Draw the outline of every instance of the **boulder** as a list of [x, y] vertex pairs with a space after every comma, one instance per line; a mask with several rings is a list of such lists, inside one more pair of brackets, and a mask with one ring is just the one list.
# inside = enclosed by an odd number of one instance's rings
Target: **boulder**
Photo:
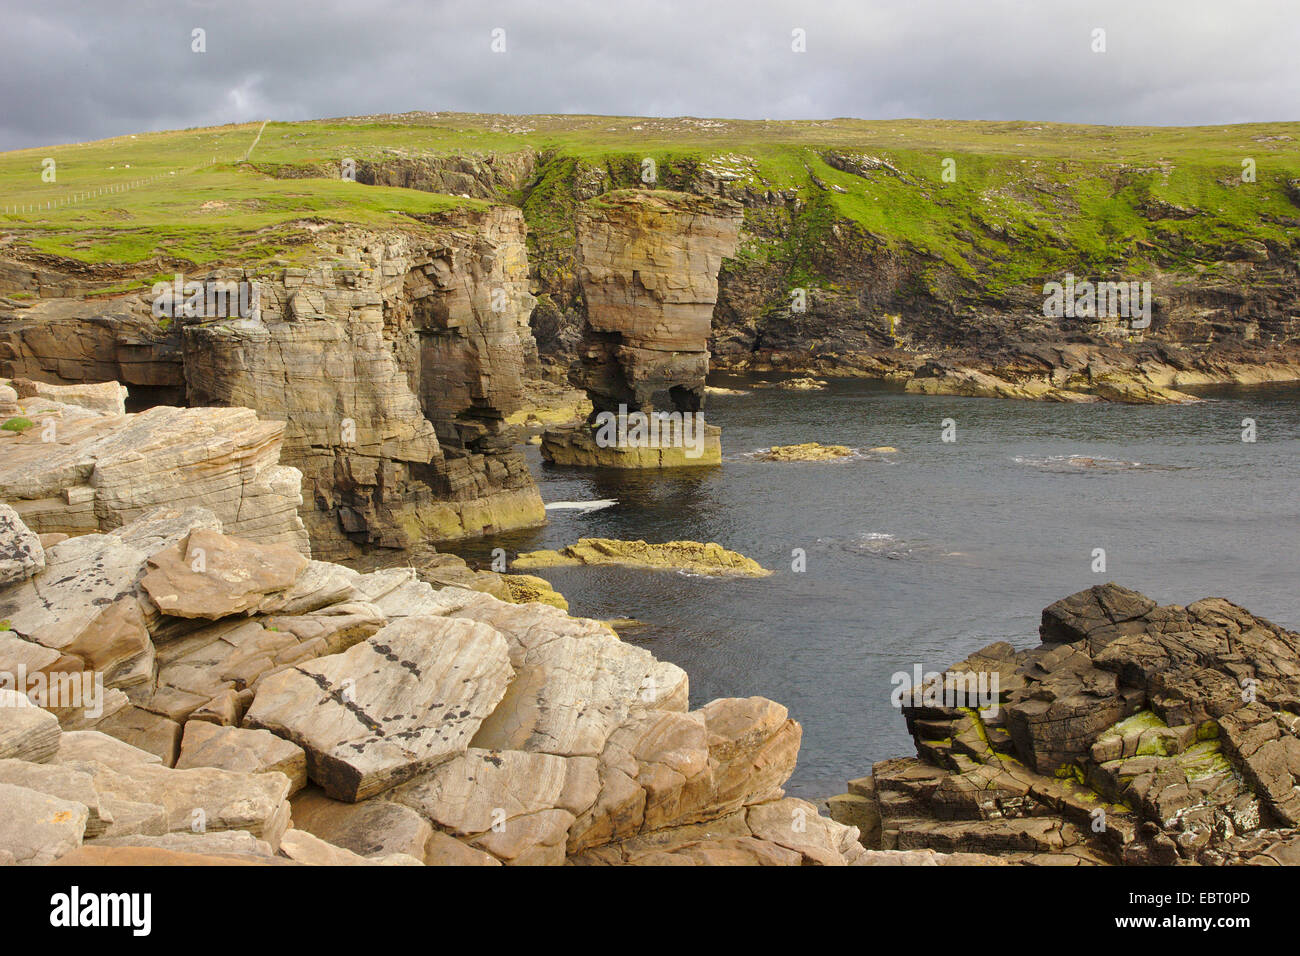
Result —
[[177, 617], [215, 619], [253, 611], [270, 595], [290, 588], [307, 567], [309, 561], [292, 548], [284, 545], [262, 545], [197, 528], [181, 541], [151, 556], [141, 586], [163, 613]]
[[266, 731], [223, 726], [200, 720], [191, 720], [185, 726], [179, 755], [175, 764], [176, 769], [199, 767], [212, 767], [244, 773], [282, 772], [290, 781], [290, 795], [306, 786], [306, 755], [301, 748]]
[[489, 627], [469, 621], [417, 616], [395, 622], [349, 650], [285, 670], [262, 681], [245, 719], [246, 726], [267, 729], [296, 742], [308, 752], [308, 775], [334, 798], [353, 801], [377, 794], [439, 762], [464, 751], [483, 720], [499, 703], [513, 674], [504, 637]]

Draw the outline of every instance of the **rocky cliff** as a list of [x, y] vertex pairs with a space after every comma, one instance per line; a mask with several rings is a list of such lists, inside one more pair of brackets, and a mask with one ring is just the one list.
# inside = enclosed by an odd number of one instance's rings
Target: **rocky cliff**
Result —
[[[1225, 210], [1162, 205], [1151, 199], [1145, 171], [1122, 168], [1099, 173], [1113, 184], [1106, 216], [1125, 217], [1127, 231], [1094, 248], [1071, 231], [1083, 201], [1080, 178], [1099, 174], [1071, 164], [1049, 171], [1041, 164], [1006, 175], [977, 194], [936, 186], [926, 171], [832, 149], [808, 154], [804, 176], [793, 176], [794, 189], [765, 185], [752, 159], [663, 161], [657, 168], [659, 186], [733, 200], [745, 210], [738, 249], [723, 265], [709, 343], [713, 368], [860, 376], [915, 382], [914, 391], [1053, 400], [1182, 401], [1177, 386], [1300, 380], [1300, 275], [1297, 271], [1297, 191], [1282, 187], [1284, 213], [1254, 220], [1269, 239], [1246, 239], [1250, 225], [1215, 222]], [[549, 226], [549, 243], [534, 242], [533, 265], [538, 301], [532, 323], [543, 355], [564, 363], [583, 355], [582, 324], [590, 309], [577, 280], [575, 245], [556, 236], [577, 231], [583, 198], [636, 184], [637, 166], [612, 160], [597, 166], [574, 161], [523, 206], [530, 219]], [[1094, 280], [1123, 279], [1150, 282], [1151, 324], [1136, 329], [1128, 316], [1045, 316], [1043, 285], [1071, 273]], [[860, 193], [898, 207], [887, 225], [863, 225], [875, 214], [855, 213]], [[1252, 188], [1224, 174], [1219, 190], [1247, 192]], [[945, 231], [922, 242], [904, 234], [927, 231], [929, 223]]]
[[[1300, 637], [1221, 598], [1207, 598], [1186, 606], [1161, 606], [1142, 595], [1110, 583], [1070, 596], [1043, 610], [1039, 646], [1018, 652], [1006, 641], [991, 645], [901, 696], [903, 714], [919, 756], [884, 761], [831, 802], [832, 816], [860, 827], [866, 845], [887, 860], [893, 851], [917, 851], [934, 863], [933, 854], [982, 854], [964, 862], [1113, 863], [1136, 864], [1300, 863]], [[976, 686], [994, 691], [988, 699], [977, 700]]]
[[705, 378], [709, 368], [708, 339], [718, 291], [717, 277], [725, 259], [735, 253], [742, 212], [736, 204], [684, 194], [621, 190], [582, 205], [576, 217], [576, 270], [587, 310], [575, 384], [586, 389], [596, 411], [618, 411], [620, 406], [639, 411], [699, 411], [703, 405]]
[[[727, 255], [720, 274], [709, 349], [714, 367], [885, 377], [913, 383], [914, 391], [1079, 401], [1182, 401], [1181, 387], [1300, 378], [1300, 137], [1294, 123], [1199, 128], [1105, 128], [1030, 122], [815, 121], [416, 113], [269, 125], [251, 162], [245, 153], [258, 130], [217, 130], [142, 135], [112, 144], [115, 158], [138, 166], [166, 163], [179, 142], [205, 152], [214, 142], [241, 143], [226, 169], [238, 190], [201, 202], [185, 176], [154, 183], [146, 195], [120, 191], [123, 164], [65, 189], [7, 223], [0, 289], [11, 310], [40, 299], [94, 294], [120, 286], [133, 264], [148, 274], [196, 269], [193, 263], [296, 261], [303, 245], [329, 235], [341, 222], [404, 233], [425, 210], [477, 204], [479, 198], [520, 207], [527, 222], [533, 330], [547, 364], [566, 368], [581, 357], [588, 304], [578, 266], [578, 223], [588, 202], [623, 190], [674, 191], [737, 202], [744, 208], [735, 255]], [[45, 368], [117, 364], [135, 396], [157, 404], [181, 386], [175, 371], [165, 373], [180, 337], [116, 336], [101, 325], [55, 347], [28, 338]], [[1045, 312], [1044, 284], [1065, 281], [1150, 283], [1150, 318]], [[56, 343], [70, 327], [55, 303], [41, 300], [44, 322]], [[356, 183], [339, 189], [340, 156], [355, 162]], [[71, 202], [82, 189], [116, 197], [110, 203]], [[60, 149], [79, 163], [92, 143]], [[17, 178], [21, 155], [0, 157]], [[113, 319], [120, 300], [99, 303]]]
[[0, 318], [0, 367], [16, 375], [67, 383], [123, 378], [141, 401], [184, 398], [190, 405], [241, 405], [255, 408], [265, 418], [285, 421], [283, 460], [301, 469], [306, 481], [303, 514], [320, 554], [342, 556], [370, 546], [402, 548], [540, 523], [545, 511], [504, 418], [521, 405], [524, 367], [535, 352], [526, 322], [531, 308], [522, 217], [516, 209], [494, 207], [432, 215], [415, 231], [384, 233], [336, 229], [309, 256], [312, 268], [281, 267], [217, 270], [203, 278], [207, 289], [220, 282], [257, 284], [259, 315], [213, 314], [155, 318], [149, 296], [100, 299], [44, 297], [28, 305], [13, 303]]
[[[835, 823], [780, 789], [794, 767], [802, 730], [781, 705], [759, 697], [724, 699], [689, 709], [687, 674], [618, 638], [608, 626], [539, 603], [513, 604], [476, 591], [425, 584], [407, 567], [365, 573], [307, 558], [294, 547], [230, 535], [216, 514], [202, 507], [153, 509], [113, 529], [61, 539], [36, 536], [7, 504], [0, 509], [0, 673], [8, 674], [0, 703], [0, 863], [285, 863], [361, 865], [851, 864], [863, 856], [856, 829]], [[190, 409], [208, 416], [246, 409]]]

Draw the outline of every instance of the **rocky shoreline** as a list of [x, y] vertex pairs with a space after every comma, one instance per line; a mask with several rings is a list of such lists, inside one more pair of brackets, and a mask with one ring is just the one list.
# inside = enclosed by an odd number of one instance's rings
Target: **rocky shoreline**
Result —
[[[313, 559], [293, 504], [297, 470], [278, 463], [280, 433], [244, 409], [159, 407], [131, 415], [120, 385], [33, 388], [18, 381], [0, 393], [31, 425], [4, 435], [12, 465], [0, 487], [0, 804], [0, 863], [132, 865], [639, 865], [1296, 864], [1300, 853], [1300, 637], [1218, 597], [1170, 607], [1111, 583], [1064, 598], [1043, 611], [1039, 646], [1021, 651], [1001, 641], [897, 694], [918, 756], [883, 761], [820, 809], [781, 790], [795, 766], [802, 730], [781, 705], [761, 697], [720, 699], [690, 710], [685, 672], [620, 639], [608, 623], [570, 616], [542, 579], [471, 571], [459, 560], [364, 571]], [[585, 540], [561, 552], [519, 556], [517, 570], [560, 563], [617, 563], [719, 574], [770, 572], [715, 545]], [[242, 444], [221, 432], [238, 421]]]
[[833, 818], [859, 828], [871, 862], [904, 864], [1015, 863], [1067, 865], [1300, 864], [1300, 637], [1219, 597], [1167, 607], [1113, 583], [1068, 596], [1043, 610], [1039, 647], [1018, 651], [1005, 641], [993, 644], [899, 696], [901, 713], [916, 743], [917, 757], [885, 760], [827, 804]]
[[1224, 347], [1194, 349], [1152, 344], [1142, 347], [1056, 343], [974, 351], [964, 349], [920, 350], [880, 349], [816, 357], [803, 350], [792, 352], [773, 351], [752, 357], [715, 357], [714, 367], [719, 371], [753, 374], [773, 373], [875, 379], [903, 384], [907, 391], [919, 394], [1081, 403], [1112, 402], [1127, 404], [1184, 404], [1200, 400], [1180, 389], [1213, 386], [1245, 386], [1300, 382], [1300, 348], [1287, 346], [1259, 349]]
[[[619, 639], [609, 626], [541, 603], [508, 603], [481, 591], [433, 586], [402, 566], [364, 573], [307, 557], [306, 549], [282, 540], [276, 525], [235, 509], [242, 535], [232, 535], [217, 510], [188, 503], [118, 512], [98, 493], [87, 510], [101, 525], [39, 535], [23, 523], [47, 488], [10, 486], [0, 511], [0, 671], [9, 677], [0, 706], [0, 861], [19, 864], [112, 865], [299, 864], [366, 865], [850, 864], [864, 856], [856, 829], [833, 822], [780, 788], [794, 768], [802, 730], [781, 705], [759, 697], [723, 699], [689, 709], [686, 673]], [[43, 442], [29, 430], [6, 440], [30, 454], [29, 471], [73, 459], [97, 492], [126, 434], [156, 460], [174, 460], [196, 445], [176, 417], [199, 431], [244, 409], [157, 409], [137, 416], [79, 406], [85, 392], [55, 388], [47, 401], [63, 423], [88, 418], [108, 435], [99, 444]], [[277, 465], [273, 440], [261, 470], [245, 469], [232, 476], [231, 502], [267, 503], [252, 491], [272, 467], [286, 489], [297, 470]], [[219, 464], [231, 443], [206, 443], [184, 458], [198, 475]]]

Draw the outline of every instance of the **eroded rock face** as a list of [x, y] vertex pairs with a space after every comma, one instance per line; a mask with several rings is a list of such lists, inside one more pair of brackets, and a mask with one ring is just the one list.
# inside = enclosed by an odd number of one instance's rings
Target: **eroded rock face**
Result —
[[[876, 763], [872, 777], [850, 783], [850, 792], [832, 800], [832, 816], [859, 825], [873, 849], [991, 854], [1015, 861], [1066, 863], [1229, 863], [1257, 856], [1288, 857], [1300, 842], [1300, 637], [1217, 597], [1182, 606], [1161, 606], [1137, 593], [1110, 583], [1067, 597], [1043, 611], [1040, 646], [1017, 653], [1006, 641], [989, 646], [949, 670], [927, 695], [904, 699], [903, 711], [920, 757]], [[998, 706], [972, 701], [968, 691], [978, 677], [997, 678]]]
[[[704, 401], [704, 385], [709, 366], [708, 342], [721, 262], [737, 250], [742, 207], [728, 200], [668, 192], [627, 190], [608, 193], [579, 207], [577, 215], [577, 273], [586, 303], [586, 320], [574, 384], [586, 390], [596, 414], [701, 412]], [[568, 436], [572, 429], [555, 429], [543, 438], [543, 454], [555, 462], [583, 465], [605, 448]], [[701, 457], [677, 456], [661, 462], [662, 453], [635, 463], [634, 467], [675, 467], [718, 463], [719, 453]], [[583, 455], [565, 453], [566, 444], [581, 443]], [[626, 454], [612, 457], [611, 462], [628, 468]]]
[[636, 410], [698, 410], [702, 407], [704, 378], [708, 369], [707, 345], [722, 260], [735, 253], [741, 219], [739, 204], [680, 193], [624, 191], [604, 195], [581, 206], [577, 214], [577, 272], [587, 304], [587, 327], [583, 345], [581, 385], [586, 388], [597, 411], [617, 411], [620, 404]]
[[523, 405], [523, 371], [536, 352], [527, 322], [531, 309], [523, 218], [517, 208], [458, 209], [430, 216], [418, 232], [379, 234], [347, 229], [321, 245], [318, 268], [215, 274], [206, 280], [257, 283], [259, 309], [251, 316], [153, 318], [149, 295], [104, 301], [43, 300], [0, 317], [0, 371], [60, 383], [126, 381], [137, 401], [185, 401], [192, 405], [246, 406], [280, 429], [284, 462], [303, 471], [302, 514], [318, 552], [325, 557], [350, 556], [369, 546], [404, 548], [544, 523], [544, 508], [505, 418]]
[[531, 345], [523, 221], [517, 210], [498, 208], [477, 212], [458, 212], [437, 222], [438, 238], [353, 236], [316, 270], [286, 270], [278, 281], [263, 282], [261, 322], [194, 322], [184, 328], [185, 373], [190, 404], [246, 405], [287, 422], [285, 459], [303, 469], [306, 482], [304, 516], [322, 556], [345, 555], [364, 545], [401, 548], [543, 523], [545, 510], [504, 418], [522, 405], [524, 367]]

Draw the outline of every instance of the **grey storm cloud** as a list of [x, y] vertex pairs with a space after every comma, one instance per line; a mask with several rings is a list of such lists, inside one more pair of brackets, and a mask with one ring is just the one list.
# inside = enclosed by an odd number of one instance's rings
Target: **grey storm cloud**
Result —
[[[1294, 119], [1300, 96], [1300, 23], [1293, 0], [1022, 0], [897, 0], [890, 2], [739, 0], [551, 0], [545, 4], [526, 0], [242, 2], [3, 2], [0, 73], [4, 94], [0, 149], [83, 141], [127, 133], [265, 119], [289, 120], [421, 109], [503, 113], [572, 113], [786, 119], [838, 117], [1027, 120], [1114, 124], [1191, 125]], [[191, 52], [191, 35], [197, 27], [206, 32], [206, 53]], [[1095, 29], [1105, 29], [1106, 52], [1092, 52]], [[795, 29], [806, 35], [806, 53], [791, 49]], [[504, 30], [505, 53], [491, 50], [495, 29]]]

